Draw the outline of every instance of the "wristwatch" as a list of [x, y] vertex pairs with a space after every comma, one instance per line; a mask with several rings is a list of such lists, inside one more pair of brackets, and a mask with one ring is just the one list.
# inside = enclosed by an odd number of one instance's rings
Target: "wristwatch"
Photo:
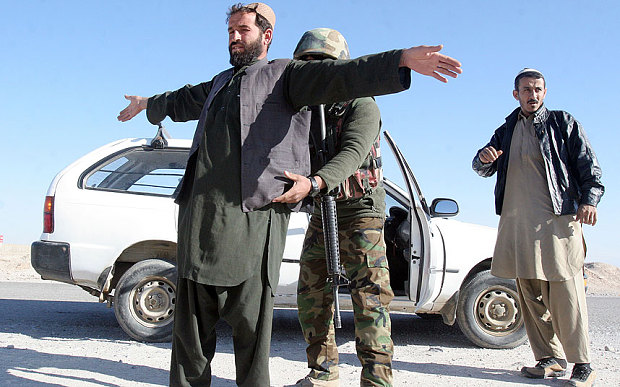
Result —
[[314, 176], [310, 176], [306, 177], [310, 180], [311, 185], [311, 189], [309, 193], [310, 198], [311, 197], [315, 197], [319, 194], [320, 190], [319, 185]]

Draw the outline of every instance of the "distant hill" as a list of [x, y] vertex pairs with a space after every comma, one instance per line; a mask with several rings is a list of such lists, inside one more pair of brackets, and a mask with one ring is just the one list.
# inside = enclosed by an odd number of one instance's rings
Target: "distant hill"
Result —
[[40, 279], [40, 277], [31, 266], [30, 261], [30, 246], [26, 245], [21, 245], [2, 243], [0, 246], [0, 281], [14, 281], [33, 280]]
[[587, 262], [585, 265], [585, 271], [588, 277], [587, 283], [588, 285], [588, 295], [597, 295], [620, 296], [620, 268], [610, 264], [599, 262]]

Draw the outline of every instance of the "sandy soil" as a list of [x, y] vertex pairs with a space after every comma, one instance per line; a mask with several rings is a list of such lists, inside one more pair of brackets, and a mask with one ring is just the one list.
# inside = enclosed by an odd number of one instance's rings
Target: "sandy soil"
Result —
[[585, 270], [587, 277], [587, 295], [606, 296], [620, 296], [620, 268], [609, 264], [599, 262], [585, 263]]
[[[111, 311], [100, 304], [88, 302], [71, 302], [72, 307], [88, 309], [86, 320], [77, 321], [71, 310], [63, 306], [61, 310], [41, 313], [39, 318], [31, 320], [31, 309], [40, 310], [42, 305], [26, 300], [0, 296], [0, 313], [11, 313], [13, 319], [2, 318], [9, 322], [0, 326], [0, 385], [41, 386], [167, 386], [167, 371], [170, 352], [170, 344], [146, 344], [129, 340], [118, 326]], [[520, 367], [534, 363], [528, 343], [512, 350], [493, 350], [477, 348], [469, 343], [456, 328], [446, 326], [439, 321], [431, 321], [404, 314], [393, 314], [393, 337], [395, 344], [394, 367], [395, 386], [515, 386], [520, 385], [561, 386], [566, 378], [551, 380], [528, 380], [519, 375]], [[620, 268], [603, 263], [587, 263], [591, 342], [593, 364], [599, 375], [597, 386], [620, 386], [620, 335], [616, 323], [620, 315]], [[298, 329], [295, 310], [276, 310], [270, 366], [272, 385], [281, 386], [291, 383], [306, 373], [304, 343]], [[6, 282], [51, 284], [41, 280], [30, 266], [29, 246], [0, 245], [0, 287]], [[341, 380], [342, 387], [358, 385], [360, 366], [355, 354], [352, 314], [343, 313], [343, 330], [338, 330]], [[217, 353], [213, 363], [213, 386], [234, 386], [234, 355], [228, 327], [218, 327]], [[46, 306], [52, 308], [65, 304], [57, 302]]]

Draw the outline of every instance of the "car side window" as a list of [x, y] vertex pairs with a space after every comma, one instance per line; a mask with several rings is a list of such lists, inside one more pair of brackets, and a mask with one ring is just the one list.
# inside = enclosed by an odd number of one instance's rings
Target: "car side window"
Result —
[[385, 208], [385, 213], [386, 217], [390, 217], [389, 209], [393, 207], [398, 207], [402, 208], [405, 207], [388, 193], [386, 193], [385, 200], [386, 205]]
[[171, 148], [157, 149], [139, 147], [127, 150], [103, 160], [89, 169], [83, 176], [81, 180], [81, 186], [88, 189], [133, 193], [138, 194], [148, 194], [162, 196], [172, 196], [180, 181], [185, 171], [188, 155], [188, 150]]

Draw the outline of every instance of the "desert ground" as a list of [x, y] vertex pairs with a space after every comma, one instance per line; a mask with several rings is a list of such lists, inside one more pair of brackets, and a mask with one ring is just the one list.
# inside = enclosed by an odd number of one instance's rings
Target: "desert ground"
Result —
[[[1, 244], [0, 249], [0, 352], [0, 386], [167, 386], [170, 343], [150, 344], [130, 340], [116, 323], [113, 311], [82, 290], [74, 286], [41, 280], [31, 267], [28, 246]], [[471, 344], [457, 328], [444, 325], [440, 320], [426, 320], [410, 314], [392, 313], [392, 326], [395, 351], [393, 362], [395, 386], [561, 386], [566, 378], [543, 380], [524, 379], [519, 374], [520, 367], [534, 363], [528, 343], [510, 350], [481, 349]], [[603, 263], [587, 263], [592, 364], [599, 374], [596, 386], [620, 386], [620, 333], [617, 327], [620, 316], [620, 268]], [[295, 310], [279, 309], [275, 313], [270, 366], [272, 386], [285, 386], [306, 375], [305, 345], [299, 329]], [[360, 366], [355, 354], [352, 314], [346, 311], [343, 315], [343, 328], [337, 332], [340, 357], [341, 386], [359, 385]], [[218, 326], [217, 352], [213, 364], [213, 386], [234, 386], [235, 374], [231, 333], [226, 325]]]

